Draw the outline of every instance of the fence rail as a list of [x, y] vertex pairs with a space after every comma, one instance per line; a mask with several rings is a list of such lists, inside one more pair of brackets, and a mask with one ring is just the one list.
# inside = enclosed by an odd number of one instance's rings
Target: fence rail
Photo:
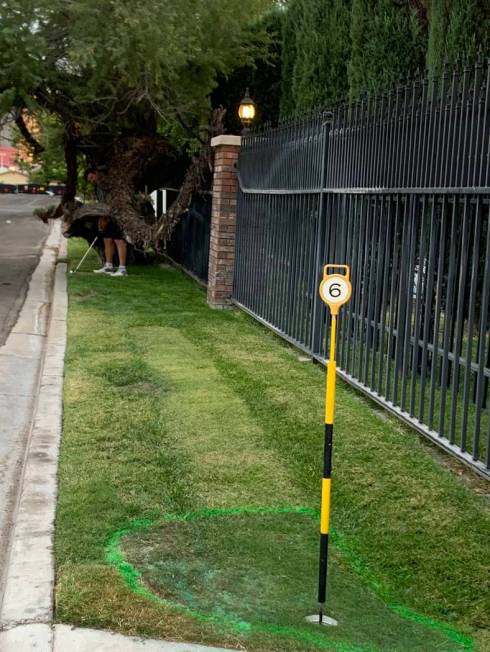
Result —
[[294, 120], [244, 138], [240, 155], [234, 300], [261, 321], [323, 362], [329, 350], [325, 335], [328, 317], [317, 290], [324, 262], [349, 263], [354, 296], [339, 318], [338, 364], [342, 377], [490, 479], [490, 314], [490, 66], [488, 60], [430, 80], [417, 80], [377, 96], [367, 97], [312, 117]]

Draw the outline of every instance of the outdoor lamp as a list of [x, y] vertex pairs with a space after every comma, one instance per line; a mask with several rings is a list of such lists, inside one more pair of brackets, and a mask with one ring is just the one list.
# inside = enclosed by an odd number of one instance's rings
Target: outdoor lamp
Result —
[[255, 117], [256, 112], [255, 103], [251, 98], [249, 94], [249, 90], [247, 87], [244, 98], [241, 101], [238, 110], [238, 114], [244, 128], [242, 134], [246, 134]]

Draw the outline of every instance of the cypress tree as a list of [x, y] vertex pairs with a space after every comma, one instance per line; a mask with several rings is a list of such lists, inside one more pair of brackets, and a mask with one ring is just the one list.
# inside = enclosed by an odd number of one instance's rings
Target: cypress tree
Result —
[[293, 77], [298, 54], [298, 45], [301, 43], [300, 34], [303, 16], [303, 12], [304, 0], [291, 0], [283, 17], [282, 30], [282, 63], [281, 96], [280, 108], [282, 116], [292, 114], [295, 110], [295, 101], [293, 91]]
[[427, 58], [427, 64], [430, 71], [435, 72], [440, 70], [445, 60], [452, 66], [466, 60], [474, 61], [480, 52], [486, 55], [490, 55], [490, 2], [486, 0], [432, 0], [429, 7], [429, 40]]
[[377, 91], [390, 86], [428, 67], [431, 72], [439, 70], [445, 58], [451, 65], [464, 59], [475, 60], [480, 52], [490, 56], [490, 0], [289, 0], [285, 8], [282, 26], [281, 114], [306, 111], [317, 106], [327, 106], [340, 97], [350, 94], [355, 98], [363, 90]]
[[292, 0], [285, 17], [283, 33], [283, 79], [281, 109], [285, 113], [306, 111], [318, 106], [327, 106], [348, 92], [347, 64], [350, 54], [350, 30], [351, 0]]
[[347, 65], [350, 55], [350, 28], [351, 2], [344, 0], [307, 0], [304, 4], [303, 22], [299, 33], [301, 45], [299, 49], [293, 76], [293, 91], [296, 109], [300, 111], [307, 110], [319, 106], [328, 106], [348, 93]]
[[351, 95], [355, 97], [363, 90], [378, 90], [389, 86], [424, 67], [426, 52], [426, 39], [425, 24], [420, 18], [420, 14], [414, 6], [415, 3], [408, 0], [353, 0], [351, 36], [352, 40], [352, 51], [348, 69]]

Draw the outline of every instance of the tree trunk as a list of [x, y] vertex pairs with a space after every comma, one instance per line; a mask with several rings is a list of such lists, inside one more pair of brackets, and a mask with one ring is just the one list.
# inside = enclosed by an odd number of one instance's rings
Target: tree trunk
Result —
[[136, 191], [145, 177], [145, 170], [170, 150], [169, 142], [162, 137], [132, 137], [123, 139], [114, 145], [111, 156], [106, 165], [99, 165], [97, 169], [97, 185], [105, 196], [103, 203], [87, 204], [82, 207], [75, 208], [74, 203], [76, 188], [77, 169], [76, 162], [76, 145], [74, 140], [67, 139], [65, 147], [65, 155], [68, 173], [68, 182], [62, 202], [65, 213], [65, 222], [69, 225], [80, 219], [97, 219], [102, 215], [108, 215], [119, 225], [127, 241], [143, 252], [160, 252], [165, 250], [168, 241], [181, 216], [189, 207], [194, 194], [211, 187], [213, 167], [213, 152], [210, 144], [211, 138], [223, 132], [225, 109], [217, 109], [213, 113], [209, 129], [209, 136], [198, 155], [194, 156], [188, 169], [177, 198], [167, 212], [157, 221], [149, 221], [143, 217]]
[[76, 142], [70, 133], [65, 136], [64, 152], [67, 174], [67, 180], [62, 200], [62, 204], [69, 204], [74, 203], [77, 189], [77, 177], [78, 173], [77, 156], [77, 149]]
[[144, 178], [145, 167], [149, 164], [152, 158], [160, 156], [168, 149], [168, 143], [164, 138], [132, 138], [117, 144], [105, 171], [98, 171], [98, 184], [106, 196], [105, 200], [109, 207], [110, 216], [121, 228], [127, 240], [139, 249], [144, 250], [155, 247], [154, 236], [154, 225], [150, 224], [143, 218], [135, 192], [138, 179]]
[[165, 215], [161, 218], [154, 231], [154, 240], [158, 243], [162, 243], [164, 249], [182, 215], [190, 206], [193, 195], [205, 189], [211, 189], [214, 166], [214, 153], [210, 143], [213, 137], [220, 135], [224, 132], [224, 122], [226, 109], [221, 107], [213, 111], [210, 124], [208, 140], [203, 145], [198, 155], [193, 157], [177, 197]]

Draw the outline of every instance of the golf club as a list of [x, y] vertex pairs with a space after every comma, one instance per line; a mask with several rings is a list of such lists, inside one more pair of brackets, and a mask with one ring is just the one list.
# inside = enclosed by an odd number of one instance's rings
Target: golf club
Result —
[[98, 236], [96, 236], [85, 253], [84, 255], [79, 262], [75, 270], [70, 270], [70, 274], [72, 274], [76, 272], [79, 268], [92, 248], [97, 240]]

